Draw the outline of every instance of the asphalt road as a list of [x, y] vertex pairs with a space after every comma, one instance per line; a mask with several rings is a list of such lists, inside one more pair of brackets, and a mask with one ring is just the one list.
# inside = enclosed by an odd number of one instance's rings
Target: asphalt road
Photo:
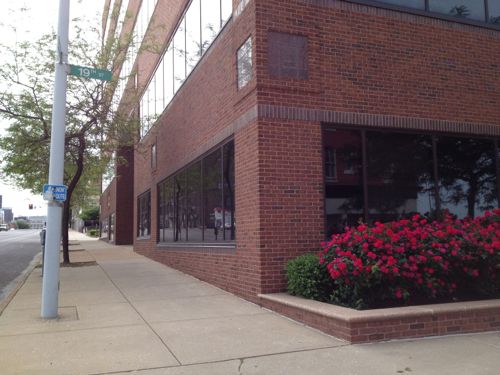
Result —
[[40, 230], [26, 229], [28, 230], [0, 231], [0, 300], [1, 302], [15, 285], [14, 280], [24, 272], [33, 260], [36, 255], [41, 252], [41, 248], [39, 234]]

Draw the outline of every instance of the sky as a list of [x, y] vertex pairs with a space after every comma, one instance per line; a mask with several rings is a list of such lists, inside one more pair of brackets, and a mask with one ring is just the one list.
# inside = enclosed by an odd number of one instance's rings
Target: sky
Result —
[[[19, 31], [17, 34], [12, 32], [4, 32], [4, 28], [0, 34], [0, 43], [5, 44], [10, 44], [16, 41], [20, 42], [26, 40], [35, 40], [41, 35], [46, 32], [57, 29], [57, 23], [59, 0], [1, 0], [2, 11], [0, 13], [0, 24], [16, 25]], [[45, 216], [47, 210], [45, 201], [42, 199], [42, 195], [33, 195], [28, 191], [23, 191], [8, 183], [5, 176], [0, 171], [0, 194], [4, 200], [2, 206], [13, 209], [14, 216]], [[96, 15], [101, 13], [104, 4], [104, 0], [70, 0], [70, 19], [85, 14], [94, 19]], [[0, 137], [8, 126], [5, 120], [0, 119]], [[34, 209], [29, 209], [29, 204], [33, 204]], [[28, 8], [25, 12], [20, 11], [23, 8]]]

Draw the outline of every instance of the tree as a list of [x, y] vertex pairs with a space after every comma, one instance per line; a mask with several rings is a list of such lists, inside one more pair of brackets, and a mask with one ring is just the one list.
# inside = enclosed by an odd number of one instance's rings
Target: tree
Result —
[[[8, 121], [10, 125], [5, 136], [0, 139], [0, 148], [2, 152], [2, 171], [20, 187], [40, 194], [48, 174], [56, 35], [52, 34], [42, 35], [35, 43], [26, 41], [10, 46], [2, 46], [3, 56], [6, 62], [0, 65], [0, 77], [4, 86], [0, 94], [0, 116]], [[63, 259], [64, 263], [70, 263], [68, 248], [68, 231], [71, 205], [74, 200], [82, 201], [100, 179], [112, 151], [126, 142], [133, 142], [136, 125], [134, 121], [122, 121], [111, 112], [110, 95], [117, 82], [108, 83], [96, 80], [88, 80], [69, 76], [68, 81], [66, 113], [65, 156], [64, 182], [68, 187], [67, 200], [64, 204], [62, 225]], [[70, 44], [69, 61], [74, 64], [117, 71], [123, 58], [125, 42], [111, 39], [102, 47], [99, 28], [91, 27], [83, 20], [72, 20], [71, 25], [74, 30], [74, 39]]]

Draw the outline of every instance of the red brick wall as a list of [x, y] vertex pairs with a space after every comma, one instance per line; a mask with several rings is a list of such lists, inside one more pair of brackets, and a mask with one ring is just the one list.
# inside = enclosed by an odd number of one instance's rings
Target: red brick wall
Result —
[[[379, 114], [498, 124], [500, 115], [500, 79], [498, 62], [500, 58], [500, 32], [479, 27], [349, 3], [344, 1], [322, 0], [256, 0], [257, 16], [257, 52], [259, 103], [265, 103], [340, 111]], [[309, 81], [271, 79], [267, 71], [267, 31], [278, 31], [307, 36], [309, 51]]]
[[[498, 72], [500, 57], [500, 32], [487, 29], [340, 1], [318, 0], [252, 0], [242, 14], [230, 21], [179, 91], [158, 123], [142, 143], [142, 149], [135, 153], [134, 206], [139, 195], [151, 188], [152, 234], [150, 239], [134, 240], [134, 250], [253, 300], [256, 294], [282, 290], [285, 286], [284, 262], [297, 254], [317, 250], [322, 239], [324, 201], [322, 168], [321, 123], [334, 121], [356, 125], [387, 126], [410, 128], [419, 126], [454, 131], [455, 123], [464, 123], [456, 130], [481, 133], [486, 125], [498, 129], [500, 114], [500, 78]], [[231, 136], [235, 139], [237, 243], [235, 249], [176, 248], [157, 246], [157, 184]], [[307, 36], [308, 79], [271, 78], [267, 69], [267, 31]], [[236, 91], [236, 50], [251, 34], [254, 48], [254, 76], [247, 87]], [[150, 166], [150, 145], [157, 142], [158, 166], [154, 171]], [[149, 55], [140, 61], [141, 67], [153, 67], [154, 55]], [[135, 208], [133, 233], [137, 226]]]
[[[151, 188], [152, 226], [150, 239], [134, 239], [134, 249], [147, 256], [239, 294], [254, 298], [261, 290], [260, 280], [259, 233], [260, 224], [258, 194], [258, 126], [249, 110], [256, 106], [255, 78], [241, 91], [236, 90], [236, 50], [252, 33], [254, 22], [254, 13], [247, 10], [242, 14], [228, 23], [180, 89], [157, 124], [144, 139], [135, 155], [134, 204], [137, 213], [137, 196]], [[237, 239], [237, 248], [178, 248], [157, 244], [157, 184], [197, 158], [233, 136], [235, 143], [235, 172], [238, 185], [235, 190], [236, 201]], [[150, 165], [150, 148], [153, 143], [157, 144], [157, 168], [153, 170]], [[137, 226], [137, 214], [134, 214], [134, 233]], [[239, 216], [238, 212], [245, 213]]]

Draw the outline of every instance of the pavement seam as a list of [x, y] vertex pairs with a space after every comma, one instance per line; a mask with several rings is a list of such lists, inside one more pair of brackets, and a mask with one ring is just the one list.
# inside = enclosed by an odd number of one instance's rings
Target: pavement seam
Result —
[[318, 350], [333, 349], [342, 348], [351, 345], [346, 343], [345, 345], [331, 346], [312, 348], [292, 350], [290, 351], [278, 352], [267, 354], [233, 358], [221, 360], [208, 361], [191, 363], [181, 364], [174, 366], [168, 366], [145, 368], [141, 368], [135, 369], [114, 371], [110, 372], [94, 373], [88, 375], [110, 375], [124, 373], [130, 373], [140, 371], [144, 371], [166, 369], [184, 367], [188, 367], [213, 364], [224, 363], [228, 362], [239, 361], [239, 365], [238, 370], [241, 375], [241, 369], [245, 361], [252, 359], [264, 358], [269, 357], [289, 354], [313, 352]]
[[111, 282], [116, 288], [120, 293], [122, 296], [130, 305], [154, 334], [163, 344], [180, 366], [182, 366], [181, 362], [173, 352], [162, 338], [154, 329], [138, 310], [135, 306], [127, 297], [123, 291], [116, 285], [114, 281], [109, 275], [103, 267], [98, 263], [97, 262], [98, 265]]

